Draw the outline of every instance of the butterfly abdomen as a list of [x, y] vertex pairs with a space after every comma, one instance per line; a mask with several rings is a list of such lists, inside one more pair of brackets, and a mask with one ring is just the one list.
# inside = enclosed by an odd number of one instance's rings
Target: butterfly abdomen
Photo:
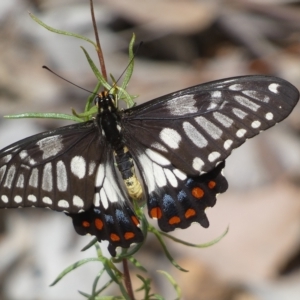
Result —
[[142, 186], [141, 185], [137, 177], [136, 178], [135, 170], [132, 157], [127, 147], [125, 145], [123, 148], [118, 150], [114, 152], [117, 165], [118, 168], [121, 174], [126, 187], [128, 193], [131, 198], [136, 199], [138, 200], [142, 198], [143, 194]]

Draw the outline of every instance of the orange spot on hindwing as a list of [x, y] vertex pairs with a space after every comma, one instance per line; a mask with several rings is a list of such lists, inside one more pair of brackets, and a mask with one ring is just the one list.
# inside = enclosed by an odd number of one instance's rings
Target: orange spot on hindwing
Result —
[[87, 221], [83, 221], [82, 224], [83, 227], [86, 228], [90, 227], [90, 222]]
[[197, 187], [194, 187], [192, 190], [192, 194], [195, 198], [200, 199], [204, 196], [204, 192], [201, 188]]
[[211, 190], [212, 189], [216, 186], [216, 182], [214, 181], [210, 181], [208, 182], [208, 186]]
[[159, 207], [155, 207], [150, 210], [150, 214], [151, 218], [153, 218], [160, 219], [162, 216], [162, 212], [160, 208]]
[[102, 230], [103, 226], [103, 223], [101, 219], [95, 219], [94, 223], [96, 228], [99, 230]]
[[134, 216], [131, 216], [131, 218], [133, 222], [136, 226], [139, 226], [140, 223], [136, 216], [132, 215]]
[[196, 215], [196, 211], [195, 210], [190, 208], [191, 209], [188, 209], [185, 213], [185, 218], [187, 218], [187, 219]]
[[126, 240], [132, 239], [135, 235], [133, 232], [126, 232], [124, 236]]
[[115, 242], [120, 241], [120, 237], [116, 234], [115, 233], [111, 233], [110, 236], [111, 240]]
[[181, 220], [180, 219], [178, 216], [173, 216], [175, 217], [171, 217], [169, 220], [169, 224], [172, 225], [180, 223]]

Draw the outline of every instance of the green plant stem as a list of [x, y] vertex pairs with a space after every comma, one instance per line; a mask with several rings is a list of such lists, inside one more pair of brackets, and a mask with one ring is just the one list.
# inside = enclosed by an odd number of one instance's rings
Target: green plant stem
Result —
[[97, 47], [96, 51], [97, 51], [98, 56], [100, 64], [101, 71], [104, 78], [107, 82], [107, 75], [105, 65], [104, 58], [102, 50], [100, 43], [99, 34], [98, 36], [98, 31], [97, 27], [94, 13], [93, 0], [90, 0], [90, 4], [92, 21], [94, 29], [95, 36]]
[[124, 279], [124, 283], [128, 294], [131, 300], [135, 300], [133, 292], [131, 280], [128, 266], [128, 262], [127, 259], [123, 259], [122, 261], [123, 265]]

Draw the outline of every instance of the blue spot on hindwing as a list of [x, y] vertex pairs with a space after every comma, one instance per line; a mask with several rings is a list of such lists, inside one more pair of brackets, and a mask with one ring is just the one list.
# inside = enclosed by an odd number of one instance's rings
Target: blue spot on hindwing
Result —
[[181, 202], [187, 199], [187, 195], [184, 190], [182, 190], [178, 193], [178, 197], [177, 195], [179, 201]]

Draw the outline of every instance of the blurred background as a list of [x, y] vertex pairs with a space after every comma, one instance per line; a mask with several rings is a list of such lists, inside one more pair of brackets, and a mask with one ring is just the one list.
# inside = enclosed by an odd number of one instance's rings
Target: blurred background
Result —
[[[217, 300], [259, 300], [300, 299], [300, 111], [299, 104], [288, 119], [235, 150], [227, 161], [225, 172], [229, 185], [228, 192], [219, 196], [215, 207], [207, 211], [211, 226], [205, 230], [196, 223], [186, 230], [177, 230], [172, 234], [193, 243], [205, 243], [222, 234], [229, 225], [230, 229], [226, 237], [216, 245], [203, 249], [194, 249], [167, 241], [169, 249], [181, 266], [190, 272], [184, 273], [174, 268], [165, 257], [155, 238], [150, 233], [137, 258], [148, 270], [148, 274], [153, 280], [153, 288], [167, 299], [175, 299], [175, 294], [166, 279], [155, 271], [161, 268], [171, 273], [180, 285], [184, 299]], [[118, 78], [128, 64], [127, 49], [132, 33], [136, 34], [137, 42], [144, 41], [135, 58], [135, 69], [128, 90], [131, 94], [139, 95], [138, 103], [193, 85], [221, 78], [252, 74], [274, 75], [286, 79], [300, 89], [300, 1], [272, 0], [193, 1], [189, 0], [94, 0], [97, 23], [108, 72]], [[70, 113], [72, 108], [83, 112], [87, 93], [59, 79], [41, 68], [46, 65], [69, 80], [87, 89], [93, 89], [97, 82], [79, 46], [84, 46], [96, 61], [94, 49], [83, 41], [49, 32], [31, 20], [28, 10], [47, 24], [56, 28], [77, 33], [94, 39], [88, 1], [70, 0], [1, 0], [0, 5], [0, 116], [24, 112], [57, 112]], [[62, 270], [78, 260], [96, 255], [94, 248], [84, 253], [79, 251], [93, 238], [76, 235], [71, 220], [63, 214], [44, 209], [0, 210], [0, 299], [82, 299], [77, 290], [91, 292], [93, 279], [102, 267], [99, 263], [91, 263], [71, 273], [54, 287], [48, 287]], [[39, 132], [56, 128], [68, 123], [55, 120], [7, 120], [0, 118], [0, 147]], [[137, 270], [131, 270], [135, 288], [141, 284], [135, 276]], [[106, 295], [118, 293], [112, 289]]]

